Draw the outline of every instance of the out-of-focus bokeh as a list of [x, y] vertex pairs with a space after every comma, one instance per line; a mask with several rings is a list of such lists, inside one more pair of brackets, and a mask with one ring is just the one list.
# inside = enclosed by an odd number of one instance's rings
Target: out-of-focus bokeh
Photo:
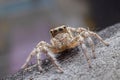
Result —
[[39, 41], [43, 40], [49, 43], [50, 37], [50, 36], [49, 32], [50, 28], [59, 26], [63, 24], [68, 25], [74, 27], [88, 27], [92, 30], [99, 30], [103, 29], [107, 26], [111, 25], [120, 21], [120, 15], [119, 17], [120, 11], [120, 4], [119, 6], [120, 1], [118, 0], [0, 0], [0, 77], [12, 73], [14, 73], [19, 70], [21, 66], [22, 66], [26, 59], [29, 54]]

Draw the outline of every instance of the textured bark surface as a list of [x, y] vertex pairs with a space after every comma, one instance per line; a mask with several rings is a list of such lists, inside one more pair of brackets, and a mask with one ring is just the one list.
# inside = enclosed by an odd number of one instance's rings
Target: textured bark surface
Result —
[[56, 73], [56, 69], [50, 62], [49, 65], [43, 64], [45, 71], [41, 73], [40, 74], [36, 67], [32, 69], [32, 71], [22, 73], [24, 72], [20, 71], [16, 73], [5, 78], [5, 80], [120, 80], [120, 24], [116, 24], [114, 25], [109, 27], [103, 30], [98, 33], [102, 38], [110, 44], [110, 46], [105, 46], [98, 40], [95, 39], [96, 47], [95, 51], [97, 58], [95, 59], [92, 58], [92, 55], [90, 47], [88, 49], [88, 55], [90, 56], [91, 60], [92, 68], [88, 68], [88, 65], [86, 59], [83, 54], [80, 47], [77, 47], [77, 48], [65, 51], [62, 56], [58, 57], [58, 61], [60, 62], [61, 66], [64, 70], [64, 74], [63, 72], [62, 74]]

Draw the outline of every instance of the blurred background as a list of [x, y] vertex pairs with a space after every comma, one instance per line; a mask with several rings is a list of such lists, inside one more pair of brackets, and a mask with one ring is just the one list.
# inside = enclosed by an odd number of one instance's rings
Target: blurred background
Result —
[[59, 26], [63, 24], [68, 25], [74, 27], [88, 27], [92, 30], [94, 31], [98, 31], [103, 29], [120, 21], [120, 1], [118, 0], [0, 0], [0, 77], [3, 76], [17, 72], [23, 64], [29, 54], [39, 41], [43, 40], [49, 43], [50, 37], [49, 31], [50, 29], [51, 28]]

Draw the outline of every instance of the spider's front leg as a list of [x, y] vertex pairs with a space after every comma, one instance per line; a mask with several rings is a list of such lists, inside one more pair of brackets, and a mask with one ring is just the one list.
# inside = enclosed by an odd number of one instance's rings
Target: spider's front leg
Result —
[[62, 73], [64, 72], [58, 63], [55, 57], [51, 51], [49, 49], [47, 53], [46, 52], [47, 57], [49, 57], [52, 62], [57, 68], [57, 72]]
[[41, 73], [43, 70], [41, 66], [42, 60], [40, 58], [40, 54], [39, 53], [35, 56], [37, 56], [37, 63], [38, 69]]
[[[45, 55], [46, 53], [46, 55], [52, 62], [57, 68], [59, 73], [63, 73], [63, 71], [61, 67], [59, 65], [57, 61], [53, 52], [52, 53], [52, 49], [53, 49], [55, 48], [51, 45], [45, 42], [41, 42], [44, 43], [40, 45], [43, 46], [41, 48], [41, 52], [42, 50]], [[39, 54], [38, 57], [39, 59]], [[39, 65], [39, 62], [38, 63]]]
[[42, 67], [41, 66], [41, 62], [42, 62], [40, 58], [41, 52], [42, 52], [47, 55], [47, 57], [51, 58], [50, 59], [57, 68], [59, 71], [59, 72], [63, 72], [63, 71], [58, 64], [57, 61], [54, 56], [49, 47], [50, 47], [52, 46], [47, 43], [43, 41], [42, 41], [39, 43], [38, 44], [36, 47], [31, 53], [28, 57], [25, 63], [21, 68], [26, 70], [27, 69], [31, 69], [32, 65], [30, 68], [26, 68], [28, 64], [32, 57], [36, 55], [37, 57], [37, 65], [40, 72], [43, 71]]
[[42, 70], [42, 68], [40, 64], [40, 56], [39, 58], [40, 53], [40, 49], [38, 48], [33, 48], [35, 49], [31, 52], [23, 66], [20, 68], [22, 69], [26, 70], [25, 71], [30, 69], [34, 66], [37, 66], [35, 65], [28, 67], [27, 68], [29, 61], [30, 63], [31, 58], [36, 55], [37, 57], [37, 62], [38, 68], [41, 72]]

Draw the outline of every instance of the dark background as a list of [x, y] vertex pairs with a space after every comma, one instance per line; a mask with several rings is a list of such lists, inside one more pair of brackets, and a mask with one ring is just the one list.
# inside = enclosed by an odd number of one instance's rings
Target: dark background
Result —
[[120, 0], [90, 0], [91, 6], [92, 12], [91, 10], [92, 14], [92, 15], [95, 21], [96, 25], [98, 28], [98, 30], [104, 29], [106, 27], [114, 24], [119, 22], [120, 20]]

